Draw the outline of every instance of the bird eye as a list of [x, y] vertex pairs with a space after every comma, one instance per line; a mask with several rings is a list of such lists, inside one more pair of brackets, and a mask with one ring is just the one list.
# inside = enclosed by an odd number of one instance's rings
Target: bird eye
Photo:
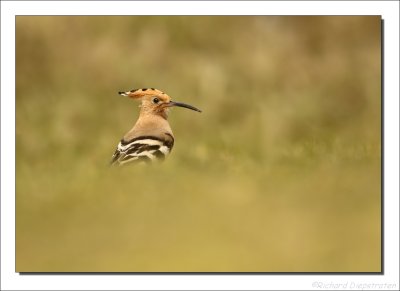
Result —
[[153, 100], [152, 100], [154, 104], [160, 103], [158, 102], [161, 101], [157, 98], [153, 98]]

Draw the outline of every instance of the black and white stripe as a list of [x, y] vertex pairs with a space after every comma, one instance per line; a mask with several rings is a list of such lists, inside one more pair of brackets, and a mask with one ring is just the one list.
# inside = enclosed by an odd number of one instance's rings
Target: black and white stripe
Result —
[[169, 154], [172, 149], [174, 142], [173, 136], [169, 134], [165, 134], [169, 139], [163, 139], [158, 137], [152, 136], [144, 136], [138, 137], [128, 141], [121, 140], [113, 156], [110, 164], [114, 164], [121, 165], [130, 162], [151, 162], [155, 160], [162, 160]]

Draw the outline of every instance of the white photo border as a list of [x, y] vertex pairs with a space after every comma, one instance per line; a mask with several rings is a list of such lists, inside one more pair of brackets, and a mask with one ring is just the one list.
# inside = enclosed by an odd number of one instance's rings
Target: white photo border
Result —
[[[347, 289], [384, 290], [399, 290], [399, 284], [399, 82], [399, 1], [393, 1], [165, 1], [1, 1], [1, 8], [1, 290], [8, 290], [191, 290], [309, 290], [338, 289], [335, 284], [347, 284]], [[292, 275], [280, 274], [250, 275], [246, 274], [236, 275], [139, 275], [21, 275], [15, 272], [15, 19], [16, 15], [380, 15], [384, 21], [384, 118], [384, 228], [384, 274], [338, 275], [296, 273]]]

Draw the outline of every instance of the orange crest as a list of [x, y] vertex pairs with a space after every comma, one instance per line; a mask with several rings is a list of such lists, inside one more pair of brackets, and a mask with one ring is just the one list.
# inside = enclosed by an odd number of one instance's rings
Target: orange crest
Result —
[[126, 92], [118, 92], [120, 95], [129, 97], [135, 99], [139, 99], [146, 96], [154, 96], [165, 102], [169, 102], [171, 98], [168, 95], [161, 91], [157, 89], [153, 88], [144, 88], [140, 89], [134, 89], [130, 91]]

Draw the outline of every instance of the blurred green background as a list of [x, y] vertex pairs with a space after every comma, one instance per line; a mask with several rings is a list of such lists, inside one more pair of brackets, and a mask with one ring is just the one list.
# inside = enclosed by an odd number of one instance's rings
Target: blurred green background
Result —
[[[376, 16], [310, 17], [166, 16], [78, 17], [16, 16], [16, 272], [60, 272], [64, 271], [123, 272], [380, 272], [381, 266], [381, 18]], [[203, 110], [201, 114], [183, 109], [173, 109], [169, 118], [176, 140], [172, 153], [164, 163], [147, 167], [108, 168], [108, 164], [118, 142], [137, 120], [139, 103], [117, 95], [118, 91], [153, 86], [165, 92], [175, 100], [191, 104]]]

